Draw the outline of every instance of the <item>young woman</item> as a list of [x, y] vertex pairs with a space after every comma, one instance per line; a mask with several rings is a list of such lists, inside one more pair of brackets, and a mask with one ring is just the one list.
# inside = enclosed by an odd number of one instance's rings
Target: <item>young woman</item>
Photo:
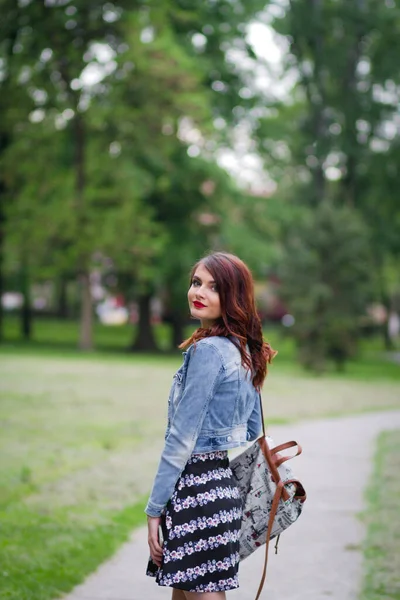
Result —
[[[262, 337], [261, 323], [255, 308], [253, 279], [247, 266], [234, 255], [218, 252], [204, 257], [193, 267], [188, 297], [191, 316], [202, 324], [180, 347], [185, 348], [183, 364], [174, 376], [168, 404], [168, 420], [164, 447], [150, 497], [145, 510], [148, 517], [148, 539], [151, 556], [146, 573], [154, 577], [159, 585], [173, 588], [172, 600], [224, 600], [226, 590], [238, 588], [239, 538], [241, 518], [241, 501], [229, 465], [227, 449], [242, 446], [259, 437], [262, 430], [259, 391], [267, 372], [267, 363], [271, 361], [275, 353]], [[158, 538], [161, 524], [162, 539]]]

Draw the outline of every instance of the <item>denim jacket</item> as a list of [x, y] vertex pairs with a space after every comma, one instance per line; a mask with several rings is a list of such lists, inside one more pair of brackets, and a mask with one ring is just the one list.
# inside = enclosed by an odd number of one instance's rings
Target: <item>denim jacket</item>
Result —
[[203, 339], [190, 346], [187, 351], [183, 352], [184, 362], [174, 376], [168, 402], [168, 422], [165, 437], [165, 443], [149, 500], [145, 509], [147, 515], [156, 517], [161, 515], [165, 506], [172, 495], [175, 485], [191, 454], [221, 450], [247, 445], [248, 441], [255, 440], [261, 433], [262, 428], [259, 395], [252, 382], [252, 375], [241, 363], [240, 353], [235, 344], [225, 337], [212, 336]]

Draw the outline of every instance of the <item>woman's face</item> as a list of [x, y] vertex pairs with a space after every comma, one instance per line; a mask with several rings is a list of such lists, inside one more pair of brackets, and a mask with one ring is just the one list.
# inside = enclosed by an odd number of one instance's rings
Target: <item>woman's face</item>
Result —
[[216, 319], [222, 316], [221, 310], [219, 294], [217, 290], [216, 285], [210, 272], [204, 266], [200, 264], [196, 269], [192, 279], [191, 285], [188, 292], [188, 298], [190, 311], [193, 318], [200, 319], [202, 327], [207, 328], [211, 326]]

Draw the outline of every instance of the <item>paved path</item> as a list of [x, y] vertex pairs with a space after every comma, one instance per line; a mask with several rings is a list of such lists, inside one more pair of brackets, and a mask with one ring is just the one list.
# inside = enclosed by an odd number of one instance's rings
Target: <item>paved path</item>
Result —
[[[271, 426], [268, 431], [276, 443], [296, 439], [303, 445], [304, 455], [291, 461], [297, 477], [301, 479], [308, 493], [308, 498], [302, 517], [281, 536], [278, 556], [271, 553], [266, 585], [261, 597], [273, 600], [356, 600], [361, 578], [361, 560], [360, 545], [364, 537], [364, 528], [357, 515], [364, 507], [363, 492], [371, 472], [375, 438], [380, 431], [400, 427], [400, 411], [371, 413], [360, 416], [325, 420], [287, 426]], [[103, 565], [69, 596], [65, 600], [170, 600], [171, 591], [155, 584], [153, 579], [144, 575], [148, 554], [145, 528], [135, 531], [130, 541], [108, 562]], [[240, 588], [227, 594], [228, 600], [253, 600], [259, 583], [263, 553], [261, 549], [241, 564], [239, 572]]]

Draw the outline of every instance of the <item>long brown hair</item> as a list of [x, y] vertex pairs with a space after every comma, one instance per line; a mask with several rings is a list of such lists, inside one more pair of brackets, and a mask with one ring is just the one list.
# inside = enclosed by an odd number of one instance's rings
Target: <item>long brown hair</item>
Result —
[[[254, 294], [254, 283], [252, 275], [246, 264], [236, 256], [228, 253], [216, 252], [208, 255], [198, 261], [191, 270], [190, 283], [196, 270], [201, 265], [209, 271], [215, 281], [219, 295], [222, 315], [213, 324], [210, 328], [199, 328], [186, 340], [179, 347], [184, 348], [206, 337], [213, 336], [235, 336], [234, 342], [240, 351], [242, 364], [253, 372], [253, 383], [256, 388], [260, 389], [267, 374], [267, 363], [270, 363], [277, 352], [263, 339], [261, 322], [256, 309]], [[246, 344], [249, 345], [250, 357], [246, 350]]]

